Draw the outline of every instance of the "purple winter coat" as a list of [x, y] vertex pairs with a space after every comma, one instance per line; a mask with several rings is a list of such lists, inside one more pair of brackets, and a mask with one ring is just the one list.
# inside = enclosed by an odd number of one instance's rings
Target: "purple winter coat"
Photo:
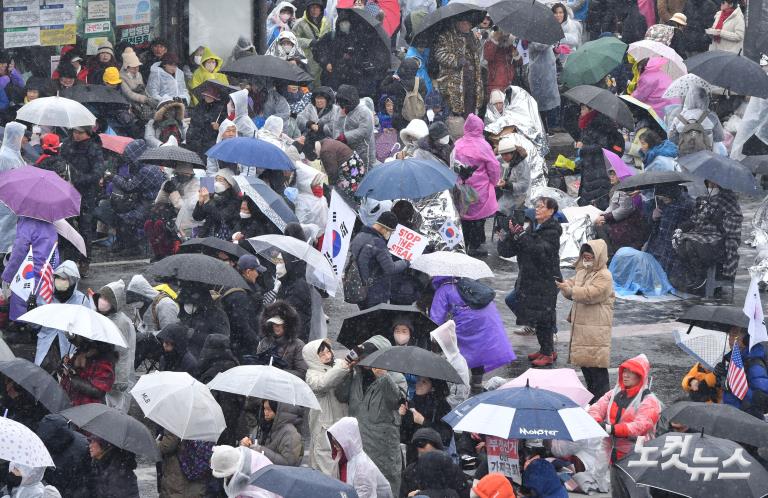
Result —
[[490, 145], [484, 138], [483, 133], [484, 125], [482, 119], [471, 113], [467, 118], [464, 127], [464, 135], [456, 142], [454, 150], [454, 159], [466, 166], [478, 167], [477, 169], [465, 183], [473, 188], [478, 193], [478, 200], [472, 204], [461, 219], [470, 221], [484, 219], [494, 215], [498, 209], [495, 191], [495, 187], [500, 178], [500, 165]]
[[674, 104], [679, 104], [680, 100], [676, 98], [663, 98], [663, 95], [672, 82], [671, 77], [664, 72], [663, 67], [668, 61], [660, 57], [652, 57], [638, 80], [637, 86], [631, 95], [636, 99], [649, 105], [654, 109], [662, 120], [665, 115], [665, 107]]
[[467, 361], [469, 368], [484, 367], [486, 372], [507, 364], [516, 358], [506, 334], [502, 320], [494, 302], [481, 309], [473, 309], [466, 305], [460, 295], [452, 277], [435, 277], [432, 282], [435, 292], [430, 311], [430, 316], [435, 323], [441, 324], [452, 318], [456, 324], [456, 332], [460, 353]]
[[[36, 286], [43, 266], [59, 236], [53, 224], [48, 222], [26, 217], [19, 217], [16, 226], [16, 236], [9, 261], [2, 274], [2, 281], [10, 283], [27, 255], [30, 245], [32, 246], [34, 262], [35, 282]], [[9, 319], [15, 320], [27, 311], [26, 302], [15, 294], [12, 294], [10, 302]], [[56, 260], [51, 263], [56, 268]]]

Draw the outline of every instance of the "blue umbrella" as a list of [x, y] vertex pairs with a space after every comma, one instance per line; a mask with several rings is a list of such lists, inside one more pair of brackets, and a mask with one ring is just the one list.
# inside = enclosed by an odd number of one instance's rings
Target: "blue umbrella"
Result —
[[366, 197], [378, 200], [411, 199], [421, 199], [435, 193], [452, 188], [455, 184], [458, 177], [453, 171], [438, 161], [432, 160], [412, 159], [407, 159], [388, 162], [369, 171], [360, 184], [355, 195], [359, 197]]
[[238, 174], [235, 178], [241, 191], [245, 196], [249, 197], [269, 220], [283, 233], [285, 228], [288, 223], [299, 221], [295, 214], [283, 198], [274, 191], [267, 183], [256, 177], [244, 177]]
[[442, 419], [458, 431], [474, 432], [508, 439], [550, 439], [574, 441], [596, 437], [607, 437], [606, 433], [586, 411], [566, 396], [544, 389], [527, 387], [502, 388], [477, 395], [460, 404]]
[[352, 486], [308, 467], [299, 467], [275, 465], [269, 465], [260, 469], [251, 476], [250, 484], [257, 487], [270, 491], [285, 498], [303, 498], [312, 496], [321, 497], [357, 498], [358, 494]]
[[210, 157], [227, 162], [240, 164], [246, 166], [276, 170], [294, 170], [295, 166], [287, 154], [278, 147], [266, 141], [247, 137], [237, 137], [223, 140], [209, 149], [206, 154]]

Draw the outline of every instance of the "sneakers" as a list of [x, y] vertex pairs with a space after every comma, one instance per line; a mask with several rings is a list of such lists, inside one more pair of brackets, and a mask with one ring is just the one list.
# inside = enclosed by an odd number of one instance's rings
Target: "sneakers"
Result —
[[539, 355], [541, 356], [530, 364], [534, 367], [542, 367], [551, 366], [555, 362], [556, 358], [556, 352], [551, 355]]
[[513, 333], [516, 335], [523, 336], [532, 336], [536, 334], [535, 328], [527, 326], [526, 326], [519, 330], [515, 330]]

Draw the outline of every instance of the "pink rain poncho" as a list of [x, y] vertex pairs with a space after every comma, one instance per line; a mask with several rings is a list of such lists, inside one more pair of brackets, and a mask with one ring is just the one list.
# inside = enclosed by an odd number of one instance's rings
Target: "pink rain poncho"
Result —
[[472, 187], [477, 193], [478, 198], [461, 218], [468, 221], [485, 219], [495, 214], [498, 208], [495, 192], [495, 186], [500, 178], [500, 165], [489, 143], [484, 139], [483, 132], [484, 125], [482, 120], [474, 114], [469, 114], [464, 126], [464, 136], [456, 142], [454, 150], [454, 162], [459, 162], [465, 166], [478, 168], [464, 184]]
[[631, 96], [651, 106], [663, 120], [666, 106], [680, 103], [679, 99], [675, 98], [663, 98], [663, 95], [672, 82], [672, 78], [664, 72], [663, 67], [668, 61], [660, 57], [653, 57], [649, 59], [646, 68], [640, 76], [637, 86]]

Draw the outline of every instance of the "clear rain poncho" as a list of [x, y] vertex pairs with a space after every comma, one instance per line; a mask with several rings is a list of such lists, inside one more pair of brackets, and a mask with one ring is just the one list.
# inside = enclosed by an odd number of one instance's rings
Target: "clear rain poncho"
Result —
[[[6, 125], [3, 136], [3, 141], [0, 147], [0, 172], [7, 171], [25, 166], [26, 164], [21, 155], [21, 151], [22, 141], [26, 128], [23, 124], [16, 122], [11, 122]], [[17, 218], [15, 214], [7, 207], [0, 203], [0, 252], [4, 252], [12, 246], [15, 238]]]
[[[269, 47], [265, 53], [265, 55], [270, 55], [285, 60], [289, 60], [298, 56], [303, 64], [307, 64], [307, 59], [303, 49], [299, 46], [297, 38], [293, 32], [289, 31], [282, 31], [275, 40]], [[281, 41], [288, 40], [293, 45], [287, 50], [281, 46]]]
[[732, 145], [730, 157], [736, 160], [742, 160], [745, 156], [742, 152], [744, 144], [753, 136], [755, 136], [764, 143], [768, 145], [768, 99], [762, 99], [752, 96], [749, 100]]
[[21, 484], [17, 487], [15, 487], [13, 493], [4, 497], [15, 498], [35, 498], [62, 497], [55, 487], [43, 485], [42, 481], [46, 468], [44, 467], [32, 467], [13, 462], [9, 464], [9, 471], [18, 470], [21, 475]]

